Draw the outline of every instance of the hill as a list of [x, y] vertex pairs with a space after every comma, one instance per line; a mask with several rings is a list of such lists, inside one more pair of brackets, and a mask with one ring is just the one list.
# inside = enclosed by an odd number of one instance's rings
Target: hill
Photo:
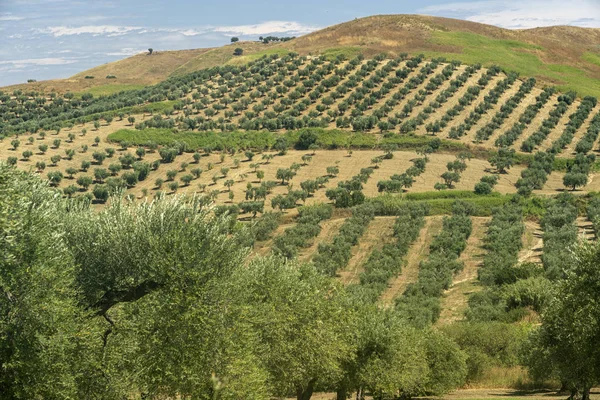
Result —
[[[90, 282], [106, 276], [109, 264], [127, 267], [123, 280], [129, 280], [131, 267], [127, 254], [158, 254], [148, 250], [164, 243], [168, 257], [156, 259], [158, 272], [174, 259], [172, 241], [165, 241], [163, 226], [169, 225], [182, 241], [181, 255], [200, 250], [188, 263], [196, 279], [200, 255], [212, 254], [202, 244], [189, 246], [190, 239], [203, 240], [194, 216], [207, 204], [207, 214], [224, 217], [223, 226], [214, 228], [245, 251], [234, 262], [239, 266], [253, 265], [257, 256], [273, 254], [312, 263], [315, 270], [334, 279], [372, 312], [376, 310], [395, 310], [403, 323], [419, 329], [442, 329], [461, 352], [464, 375], [445, 390], [465, 384], [475, 387], [521, 387], [534, 384], [518, 364], [529, 330], [551, 297], [553, 282], [559, 279], [579, 238], [593, 239], [600, 228], [600, 182], [594, 177], [600, 166], [594, 157], [600, 147], [600, 107], [596, 99], [536, 86], [537, 79], [502, 70], [499, 66], [455, 63], [449, 58], [431, 58], [392, 51], [366, 58], [352, 47], [324, 48], [322, 56], [291, 53], [310, 36], [281, 45], [242, 44], [248, 53], [234, 59], [230, 46], [206, 51], [171, 64], [169, 53], [162, 60], [171, 78], [152, 86], [105, 96], [16, 92], [0, 93], [0, 171], [12, 194], [38, 192], [16, 185], [32, 176], [15, 174], [4, 162], [48, 180], [54, 190], [42, 189], [57, 201], [54, 226], [62, 227], [89, 207], [101, 213], [114, 202], [113, 193], [126, 195], [132, 208], [147, 199], [166, 199], [141, 208], [155, 214], [156, 220], [127, 211], [106, 223], [94, 211], [73, 226], [90, 231], [73, 245], [83, 244], [98, 255], [97, 269]], [[129, 73], [123, 66], [149, 68], [154, 56], [139, 56], [83, 74]], [[152, 230], [152, 240], [139, 239], [137, 225], [118, 225], [120, 220], [134, 220]], [[193, 204], [185, 214], [170, 214], [181, 199], [191, 199]], [[21, 200], [20, 208], [47, 211]], [[323, 324], [315, 324], [321, 344]], [[323, 390], [338, 390], [329, 382], [324, 382]], [[49, 241], [55, 249], [62, 232]], [[140, 260], [138, 271], [146, 271], [148, 263]], [[161, 79], [159, 70], [144, 79]], [[364, 328], [347, 328], [343, 331], [364, 332]], [[196, 331], [181, 342], [200, 337]], [[96, 244], [107, 239], [110, 234], [110, 246]], [[451, 48], [437, 47], [439, 55]]]
[[302, 54], [309, 52], [327, 53], [331, 52], [362, 53], [369, 56], [383, 52], [395, 55], [405, 52], [412, 54], [422, 53], [429, 57], [443, 57], [460, 60], [465, 63], [481, 63], [487, 66], [495, 64], [505, 69], [516, 71], [526, 76], [534, 76], [543, 83], [557, 85], [564, 90], [574, 90], [583, 95], [600, 95], [600, 53], [597, 45], [600, 41], [600, 29], [558, 26], [523, 30], [510, 30], [473, 22], [448, 18], [412, 15], [384, 15], [363, 18], [333, 26], [301, 37], [291, 42], [290, 47]]
[[[510, 30], [473, 22], [448, 18], [412, 15], [384, 15], [358, 19], [323, 29], [288, 42], [268, 45], [255, 42], [244, 42], [217, 48], [160, 52], [150, 57], [138, 55], [91, 69], [64, 80], [45, 81], [26, 85], [13, 85], [6, 90], [27, 89], [64, 92], [69, 91], [78, 92], [100, 86], [104, 89], [91, 89], [94, 94], [110, 94], [121, 90], [138, 88], [142, 85], [154, 84], [172, 75], [178, 76], [201, 69], [227, 64], [240, 64], [267, 54], [283, 54], [293, 50], [302, 55], [319, 55], [335, 56], [341, 54], [351, 57], [361, 53], [368, 57], [381, 53], [387, 53], [391, 57], [404, 53], [456, 59], [468, 64], [480, 63], [486, 66], [494, 64], [508, 70], [514, 70], [525, 76], [535, 76], [541, 84], [557, 85], [562, 90], [575, 90], [581, 95], [600, 95], [600, 54], [597, 44], [600, 40], [600, 29], [595, 29], [561, 26], [521, 30]], [[243, 47], [244, 57], [233, 57], [233, 47]], [[114, 81], [106, 81], [105, 75], [113, 75], [118, 78]], [[95, 80], [84, 80], [87, 75], [96, 76]]]

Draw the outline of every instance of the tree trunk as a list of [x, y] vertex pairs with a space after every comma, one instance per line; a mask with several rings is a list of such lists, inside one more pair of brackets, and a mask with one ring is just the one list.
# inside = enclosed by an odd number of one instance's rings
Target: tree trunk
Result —
[[347, 400], [348, 396], [347, 389], [344, 384], [342, 387], [338, 388], [336, 392], [336, 400]]
[[363, 393], [362, 387], [358, 388], [356, 395], [356, 400], [362, 400], [364, 398]]
[[587, 387], [583, 389], [582, 393], [581, 400], [589, 400], [590, 398], [590, 387]]
[[316, 381], [316, 379], [314, 378], [310, 380], [305, 388], [299, 387], [297, 387], [297, 400], [310, 400], [314, 390], [314, 385]]

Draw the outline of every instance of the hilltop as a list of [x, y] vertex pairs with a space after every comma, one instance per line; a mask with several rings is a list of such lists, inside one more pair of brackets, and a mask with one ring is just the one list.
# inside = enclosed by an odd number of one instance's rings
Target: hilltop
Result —
[[[557, 85], [562, 91], [575, 90], [581, 95], [600, 95], [600, 53], [597, 45], [600, 41], [600, 29], [560, 26], [520, 30], [510, 30], [484, 24], [448, 18], [413, 15], [383, 15], [357, 19], [323, 29], [287, 42], [267, 45], [257, 42], [243, 42], [216, 48], [159, 52], [150, 56], [141, 54], [84, 71], [68, 79], [39, 82], [27, 85], [15, 85], [5, 89], [12, 90], [16, 88], [63, 92], [70, 91], [76, 92], [92, 90], [94, 94], [107, 94], [157, 83], [171, 76], [178, 76], [205, 68], [229, 64], [242, 64], [264, 55], [277, 54], [282, 55], [292, 50], [302, 55], [325, 55], [330, 57], [342, 54], [349, 58], [361, 53], [368, 57], [385, 52], [391, 58], [405, 52], [411, 55], [424, 54], [427, 58], [444, 57], [450, 60], [455, 59], [467, 64], [481, 63], [485, 66], [498, 65], [506, 70], [513, 70], [524, 76], [535, 77], [541, 85]], [[244, 55], [240, 57], [233, 56], [234, 47], [244, 48]], [[115, 80], [104, 79], [108, 75], [117, 76]], [[96, 79], [84, 79], [93, 75]]]

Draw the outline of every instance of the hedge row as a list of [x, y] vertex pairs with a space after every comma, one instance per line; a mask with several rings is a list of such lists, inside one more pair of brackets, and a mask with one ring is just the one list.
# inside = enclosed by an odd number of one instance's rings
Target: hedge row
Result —
[[[449, 80], [456, 68], [454, 64], [450, 64], [445, 67], [441, 73], [431, 78], [425, 89], [420, 90], [418, 94], [416, 94], [414, 99], [408, 102], [403, 109], [406, 116], [410, 114], [415, 106], [424, 102], [427, 97], [427, 94], [432, 92], [439, 88], [445, 81]], [[425, 121], [436, 109], [441, 107], [441, 103], [437, 103], [434, 101], [423, 109], [415, 118], [405, 121], [400, 128], [400, 132], [407, 133], [415, 130], [417, 126], [422, 125]], [[452, 82], [453, 90], [451, 94], [447, 91], [443, 92], [437, 97], [444, 102], [461, 86], [464, 84], [474, 71], [474, 68], [468, 68], [465, 72]]]
[[563, 194], [558, 196], [550, 205], [547, 210], [545, 215], [541, 221], [541, 225], [544, 232], [543, 236], [544, 248], [542, 259], [547, 278], [554, 280], [562, 278], [569, 265], [572, 257], [569, 248], [577, 242], [577, 236], [578, 232], [575, 223], [578, 213], [577, 207], [573, 203], [573, 196], [567, 194]]
[[[411, 194], [407, 194], [404, 199], [399, 196], [388, 194], [368, 199], [367, 202], [372, 203], [375, 208], [376, 215], [381, 216], [395, 216], [408, 202], [426, 205], [430, 215], [448, 215], [452, 213], [454, 202], [458, 199], [465, 199], [464, 202], [468, 204], [473, 216], [491, 216], [494, 208], [505, 204], [512, 199], [513, 195], [502, 195], [498, 193], [493, 193], [485, 196], [477, 195], [471, 191], [466, 192], [462, 191], [456, 191], [457, 193], [453, 194], [454, 191], [442, 191], [438, 192], [427, 192]], [[532, 211], [537, 215], [538, 210], [534, 207]], [[462, 195], [468, 193], [465, 197]], [[532, 201], [538, 198], [533, 198]]]
[[571, 92], [558, 96], [558, 102], [553, 110], [550, 112], [549, 117], [544, 120], [540, 128], [529, 136], [521, 145], [521, 150], [525, 152], [531, 152], [544, 141], [551, 131], [555, 128], [559, 121], [566, 112], [575, 99], [577, 93]]
[[485, 245], [487, 253], [484, 259], [483, 267], [479, 269], [479, 280], [484, 286], [484, 290], [469, 296], [469, 308], [466, 313], [467, 319], [471, 321], [486, 321], [515, 322], [523, 318], [532, 309], [539, 312], [547, 300], [551, 289], [551, 282], [544, 277], [541, 269], [536, 264], [529, 264], [519, 265], [518, 255], [522, 245], [521, 238], [525, 228], [523, 221], [522, 207], [515, 202], [495, 210], [492, 220], [489, 225]]
[[310, 246], [310, 240], [318, 235], [321, 230], [319, 223], [324, 220], [331, 218], [333, 210], [332, 206], [327, 204], [319, 204], [321, 205], [304, 206], [299, 208], [299, 213], [296, 226], [286, 229], [282, 235], [275, 238], [273, 246], [273, 250], [275, 254], [281, 255], [287, 258], [294, 258], [297, 254], [299, 248], [305, 248]]
[[480, 94], [482, 89], [488, 84], [491, 78], [499, 73], [499, 69], [496, 67], [491, 67], [479, 80], [477, 85], [470, 86], [462, 97], [458, 99], [458, 104], [446, 111], [446, 113], [437, 121], [432, 124], [438, 127], [442, 130], [457, 116], [468, 106], [475, 101]]
[[586, 212], [588, 220], [592, 222], [595, 233], [596, 231], [598, 236], [600, 232], [600, 197], [594, 197], [589, 200], [586, 208]]
[[[283, 138], [278, 142], [288, 148], [294, 148], [306, 150], [311, 144], [314, 149], [368, 149], [381, 148], [391, 144], [396, 145], [399, 150], [417, 150], [427, 146], [435, 140], [439, 142], [439, 149], [449, 151], [463, 151], [467, 149], [464, 144], [432, 137], [420, 136], [402, 135], [387, 133], [379, 142], [376, 136], [366, 133], [356, 133], [335, 129], [308, 128], [280, 133], [266, 131], [230, 132], [175, 132], [169, 129], [150, 129], [140, 130], [122, 129], [108, 135], [108, 140], [114, 142], [124, 142], [132, 145], [145, 146], [149, 144], [154, 145], [170, 146], [176, 143], [185, 143], [191, 150], [222, 151], [230, 149], [243, 150], [266, 150], [274, 147], [278, 138]], [[308, 143], [301, 139], [308, 135], [314, 138]]]
[[584, 136], [580, 140], [577, 144], [575, 150], [577, 153], [581, 153], [585, 154], [592, 150], [594, 144], [598, 137], [600, 133], [600, 112], [594, 116], [591, 122], [589, 127]]
[[463, 268], [463, 264], [458, 258], [466, 247], [466, 242], [472, 231], [472, 223], [469, 213], [469, 207], [461, 202], [455, 202], [452, 216], [444, 218], [442, 231], [435, 237], [430, 246], [430, 252], [428, 258], [420, 263], [418, 279], [415, 283], [409, 285], [403, 295], [396, 300], [396, 310], [408, 321], [413, 325], [419, 327], [425, 327], [436, 322], [439, 317], [441, 309], [440, 298], [445, 290], [450, 287], [454, 274]]
[[518, 262], [518, 255], [522, 246], [521, 239], [524, 229], [522, 208], [518, 204], [510, 203], [494, 210], [492, 218], [487, 231], [487, 235], [485, 239], [485, 248], [488, 252], [485, 256], [482, 268], [479, 269], [478, 276], [480, 282], [486, 286], [498, 286], [509, 283], [515, 282], [518, 278], [515, 274], [516, 270], [511, 268]]
[[496, 86], [484, 98], [469, 115], [461, 125], [451, 128], [449, 135], [452, 138], [456, 139], [461, 137], [468, 133], [477, 122], [497, 103], [501, 95], [509, 88], [510, 88], [517, 78], [518, 74], [513, 72], [508, 74], [506, 78], [498, 82]]
[[502, 126], [505, 119], [509, 117], [522, 101], [528, 93], [530, 93], [536, 82], [536, 78], [530, 78], [522, 83], [517, 93], [507, 100], [505, 104], [501, 106], [500, 110], [496, 114], [489, 123], [479, 129], [475, 136], [477, 142], [487, 141], [492, 136], [494, 132]]
[[[415, 119], [418, 125], [422, 125], [432, 115], [434, 111], [440, 109], [460, 88], [464, 86], [470, 77], [481, 68], [481, 64], [468, 66], [462, 74], [461, 74], [455, 79], [451, 81], [448, 88], [444, 90], [433, 100], [429, 104], [424, 110], [419, 113]], [[435, 133], [440, 132], [442, 128], [439, 121], [427, 124], [425, 128], [427, 133]]]
[[550, 151], [554, 153], [560, 153], [565, 147], [571, 143], [576, 132], [583, 124], [597, 103], [597, 99], [594, 97], [588, 96], [584, 98], [575, 112], [569, 116], [570, 120], [559, 138], [553, 142]]
[[370, 222], [374, 217], [374, 209], [372, 205], [368, 204], [363, 204], [354, 208], [351, 216], [344, 221], [337, 234], [330, 243], [320, 243], [318, 247], [317, 253], [312, 260], [318, 270], [323, 273], [334, 277], [337, 271], [347, 265], [351, 257], [351, 248], [356, 245]]
[[354, 294], [369, 302], [374, 303], [387, 287], [389, 279], [400, 273], [404, 258], [408, 251], [411, 245], [417, 238], [421, 229], [425, 222], [425, 216], [428, 212], [426, 205], [422, 204], [407, 203], [399, 210], [395, 222], [393, 235], [395, 242], [384, 245], [382, 249], [373, 251], [364, 265], [364, 271], [360, 276], [360, 284], [350, 288]]
[[536, 97], [536, 103], [529, 105], [521, 115], [518, 122], [517, 122], [509, 129], [496, 139], [495, 146], [500, 147], [510, 147], [521, 135], [526, 128], [540, 111], [549, 101], [555, 91], [555, 89], [551, 87], [546, 87], [540, 95]]

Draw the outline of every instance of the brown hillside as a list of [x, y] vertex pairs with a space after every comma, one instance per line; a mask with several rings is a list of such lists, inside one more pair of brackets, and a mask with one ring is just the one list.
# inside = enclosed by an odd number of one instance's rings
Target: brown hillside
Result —
[[[479, 23], [449, 18], [415, 15], [381, 15], [357, 19], [329, 27], [284, 43], [266, 45], [256, 42], [243, 42], [216, 48], [160, 52], [151, 56], [142, 54], [104, 65], [79, 73], [68, 79], [46, 81], [25, 85], [14, 85], [5, 89], [23, 89], [67, 91], [82, 91], [99, 86], [113, 85], [112, 90], [134, 88], [126, 86], [155, 84], [172, 74], [178, 75], [223, 64], [247, 62], [263, 54], [293, 50], [303, 55], [314, 54], [345, 54], [349, 57], [361, 52], [368, 57], [384, 52], [392, 56], [402, 53], [416, 54], [423, 53], [430, 57], [442, 56], [461, 60], [465, 63], [497, 64], [507, 69], [519, 71], [523, 76], [535, 76], [542, 83], [560, 85], [562, 90], [575, 90], [584, 95], [600, 93], [600, 29], [559, 26], [520, 30], [510, 30]], [[235, 58], [232, 54], [234, 47], [243, 47], [244, 57]], [[106, 75], [116, 75], [117, 80], [105, 80]], [[96, 79], [83, 79], [87, 75], [94, 75]]]
[[134, 81], [141, 84], [154, 84], [163, 80], [181, 65], [212, 49], [191, 49], [193, 50], [169, 51], [161, 51], [155, 52], [151, 55], [145, 52], [133, 56], [125, 59], [110, 63], [105, 64], [80, 73], [73, 76], [68, 80], [84, 79], [86, 75], [96, 76], [96, 79], [104, 78], [108, 75], [115, 75], [121, 81]]
[[[212, 49], [191, 49], [193, 50], [163, 51], [156, 52], [150, 56], [145, 53], [138, 54], [118, 61], [104, 64], [77, 74], [69, 78], [43, 81], [33, 83], [8, 86], [4, 89], [11, 90], [22, 89], [48, 92], [53, 91], [64, 93], [69, 91], [76, 92], [85, 91], [95, 87], [104, 86], [114, 86], [117, 90], [120, 85], [124, 90], [134, 88], [130, 85], [140, 85], [144, 86], [155, 84], [167, 78], [176, 68], [203, 53]], [[106, 75], [114, 75], [118, 79], [106, 79]], [[94, 76], [94, 79], [85, 79], [85, 76]]]

